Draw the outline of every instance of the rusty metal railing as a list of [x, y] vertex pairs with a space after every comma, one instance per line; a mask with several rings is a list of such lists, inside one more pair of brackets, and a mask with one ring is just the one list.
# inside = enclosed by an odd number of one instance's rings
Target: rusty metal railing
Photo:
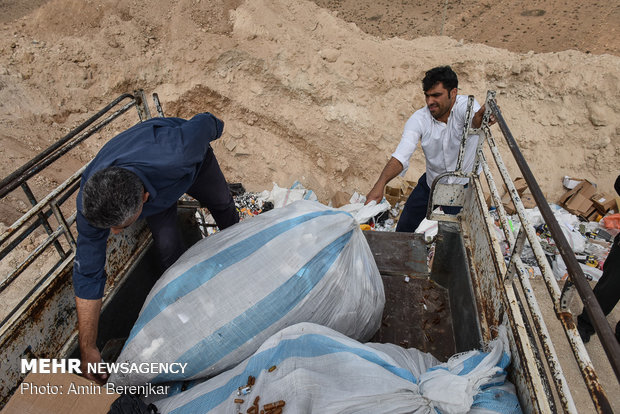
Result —
[[[563, 326], [570, 345], [596, 409], [600, 412], [612, 412], [609, 402], [574, 323], [573, 316], [568, 307], [568, 301], [562, 299], [562, 295], [533, 227], [529, 223], [522, 203], [516, 189], [505, 168], [501, 168], [500, 173], [507, 188], [521, 222], [521, 230], [515, 241], [511, 233], [507, 237], [512, 252], [509, 273], [518, 273], [525, 292], [531, 293], [532, 290], [520, 260], [521, 249], [525, 238], [529, 241], [542, 274], [557, 316]], [[495, 99], [494, 93], [490, 92], [487, 97], [487, 110], [494, 115], [516, 163], [528, 186], [543, 218], [548, 227], [560, 254], [567, 267], [570, 280], [576, 287], [586, 310], [590, 317], [616, 376], [620, 378], [620, 347], [583, 273], [569, 244], [508, 127]], [[546, 356], [554, 352], [539, 310], [532, 293], [527, 298]], [[548, 357], [550, 368], [558, 385], [561, 398], [569, 395], [567, 386], [558, 383], [559, 372], [555, 366], [558, 359]], [[483, 128], [497, 165], [504, 166], [488, 126]], [[504, 228], [508, 229], [505, 213], [496, 191], [493, 195]]]
[[[546, 379], [542, 388], [547, 388], [549, 383], [553, 383], [563, 409], [567, 412], [577, 413], [576, 407], [539, 305], [521, 257], [527, 239], [529, 243], [541, 272], [557, 317], [561, 323], [587, 388], [597, 411], [603, 413], [613, 412], [609, 401], [578, 332], [568, 305], [571, 286], [575, 286], [599, 336], [614, 372], [619, 378], [620, 347], [561, 229], [507, 125], [495, 99], [495, 92], [489, 91], [486, 101], [486, 108], [481, 127], [475, 130], [469, 126], [470, 116], [466, 117], [457, 167], [457, 171], [441, 175], [433, 182], [427, 213], [429, 219], [455, 221], [455, 216], [433, 213], [433, 205], [463, 205], [464, 197], [454, 185], [440, 184], [439, 180], [447, 176], [472, 178], [478, 174], [460, 172], [465, 143], [471, 135], [484, 136], [479, 142], [473, 171], [477, 171], [480, 165], [487, 182], [509, 250], [509, 261], [502, 279], [507, 286], [519, 281], [524, 300], [514, 291], [519, 312], [530, 315], [543, 355], [538, 355], [536, 363], [541, 377], [546, 377], [545, 365], [551, 374], [551, 380]], [[546, 224], [567, 267], [570, 279], [561, 292], [539, 240], [525, 213], [525, 208], [510, 176], [489, 127], [489, 121], [491, 114], [495, 117], [516, 163], [528, 186]], [[482, 143], [487, 143], [496, 167], [515, 207], [520, 223], [518, 234], [514, 235], [488, 163], [482, 150]], [[528, 318], [523, 319], [524, 324], [532, 337], [535, 331], [529, 326]], [[467, 114], [471, 114], [474, 99], [470, 95]], [[549, 406], [551, 411], [555, 411], [552, 401]], [[533, 342], [532, 349], [539, 348]]]
[[[52, 246], [55, 248], [58, 258], [21, 299], [3, 318], [0, 327], [10, 320], [18, 308], [25, 303], [36, 289], [42, 284], [64, 263], [68, 263], [67, 259], [75, 254], [75, 236], [71, 228], [75, 221], [75, 207], [66, 208], [68, 214], [63, 213], [63, 206], [79, 188], [79, 181], [86, 166], [77, 171], [41, 200], [37, 200], [27, 182], [79, 144], [96, 133], [132, 108], [136, 108], [141, 121], [150, 118], [150, 114], [143, 91], [139, 90], [131, 94], [127, 93], [121, 95], [71, 132], [38, 154], [0, 182], [0, 199], [21, 188], [30, 202], [32, 207], [0, 235], [0, 262], [18, 250], [37, 229], [42, 228], [48, 235], [6, 275], [0, 275], [0, 294], [8, 288]], [[52, 216], [56, 221], [55, 227], [49, 222]]]

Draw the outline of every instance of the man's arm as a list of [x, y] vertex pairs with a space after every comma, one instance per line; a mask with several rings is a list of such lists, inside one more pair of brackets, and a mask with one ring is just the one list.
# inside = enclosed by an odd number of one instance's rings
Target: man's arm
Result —
[[101, 356], [96, 344], [98, 328], [98, 324], [102, 301], [101, 299], [90, 300], [88, 299], [82, 299], [76, 296], [76, 305], [78, 320], [79, 338], [79, 342], [81, 358], [81, 368], [83, 376], [100, 384], [104, 384], [108, 377], [108, 373], [89, 373], [87, 368], [89, 363], [96, 364], [101, 362]]
[[381, 173], [379, 178], [371, 190], [366, 197], [366, 204], [373, 200], [379, 203], [382, 199], [384, 195], [384, 189], [387, 184], [403, 170], [403, 166], [401, 162], [392, 156]]
[[109, 230], [98, 229], [91, 226], [78, 209], [76, 220], [78, 233], [76, 256], [74, 260], [73, 281], [78, 319], [79, 341], [82, 364], [81, 368], [84, 376], [101, 384], [107, 380], [107, 374], [95, 375], [87, 372], [87, 363], [101, 363], [101, 356], [96, 345], [99, 315], [101, 307], [101, 299], [105, 285], [106, 277], [104, 269], [106, 254], [106, 246]]
[[196, 115], [186, 122], [180, 127], [181, 131], [181, 137], [183, 141], [183, 155], [189, 160], [195, 159], [201, 162], [210, 146], [210, 142], [214, 141], [220, 138], [223, 132], [224, 122], [212, 114], [207, 112]]

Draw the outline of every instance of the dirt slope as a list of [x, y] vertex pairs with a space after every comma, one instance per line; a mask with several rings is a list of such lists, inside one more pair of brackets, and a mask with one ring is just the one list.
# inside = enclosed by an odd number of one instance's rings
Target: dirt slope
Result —
[[[167, 116], [186, 116], [202, 111], [211, 111], [226, 121], [225, 135], [213, 146], [229, 181], [241, 181], [250, 191], [270, 188], [273, 181], [284, 187], [299, 180], [326, 201], [336, 190], [368, 192], [399, 140], [406, 118], [424, 104], [420, 80], [427, 68], [450, 63], [460, 75], [461, 92], [483, 101], [487, 90], [497, 90], [499, 104], [536, 177], [551, 202], [562, 193], [561, 176], [587, 177], [608, 193], [617, 174], [620, 151], [620, 44], [617, 32], [620, 19], [620, 1], [582, 3], [577, 0], [468, 1], [426, 2], [299, 0], [186, 0], [141, 2], [113, 0], [0, 0], [0, 175], [5, 176], [120, 95], [138, 88], [158, 93]], [[91, 158], [106, 139], [138, 120], [133, 113], [76, 149], [72, 159], [51, 168], [48, 175], [31, 184], [40, 198]], [[9, 224], [27, 210], [27, 201], [16, 193], [0, 201], [0, 223]], [[425, 168], [419, 150], [406, 178], [416, 180]], [[513, 178], [520, 174], [509, 164]]]
[[[561, 192], [560, 178], [567, 174], [591, 179], [605, 189], [610, 189], [620, 146], [618, 131], [620, 57], [588, 54], [572, 50], [548, 53], [516, 53], [446, 37], [382, 38], [363, 32], [359, 27], [338, 17], [337, 13], [308, 2], [284, 1], [215, 2], [182, 0], [175, 2], [130, 3], [112, 0], [100, 2], [51, 0], [18, 21], [3, 24], [0, 63], [0, 138], [7, 161], [1, 167], [3, 176], [121, 93], [138, 88], [159, 93], [166, 115], [185, 116], [208, 109], [227, 121], [226, 134], [214, 146], [227, 176], [254, 189], [270, 187], [272, 180], [286, 186], [296, 179], [316, 190], [324, 201], [336, 190], [367, 191], [399, 139], [404, 122], [415, 109], [423, 105], [419, 81], [425, 70], [436, 65], [450, 63], [460, 75], [461, 91], [483, 100], [488, 89], [497, 90], [499, 103], [547, 195], [554, 200]], [[76, 166], [97, 151], [97, 142], [78, 151]], [[409, 178], [415, 180], [423, 170], [421, 154], [417, 154]]]

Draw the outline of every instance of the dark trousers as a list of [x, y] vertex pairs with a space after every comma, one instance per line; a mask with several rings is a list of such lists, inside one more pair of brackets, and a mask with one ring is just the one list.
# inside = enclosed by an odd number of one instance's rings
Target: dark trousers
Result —
[[[221, 231], [222, 230], [238, 222], [239, 216], [227, 183], [211, 147], [210, 147], [195, 180], [186, 193], [200, 202], [201, 206], [206, 207], [212, 215]], [[166, 270], [187, 250], [177, 224], [177, 208], [176, 203], [166, 210], [146, 218], [147, 222], [152, 233], [155, 244], [159, 252], [162, 266]]]
[[[407, 200], [404, 207], [396, 227], [396, 232], [414, 232], [426, 216], [427, 208], [430, 195], [430, 189], [426, 181], [426, 172], [418, 179], [418, 183]], [[442, 210], [447, 214], [457, 214], [461, 209], [461, 207], [442, 206]]]
[[[599, 303], [604, 314], [607, 315], [612, 311], [620, 299], [620, 233], [615, 238], [607, 258], [603, 265], [603, 273], [593, 290], [596, 298]], [[595, 331], [585, 310], [578, 317], [578, 328], [589, 334], [593, 334]], [[619, 337], [620, 325], [620, 321], [616, 326], [616, 336]]]

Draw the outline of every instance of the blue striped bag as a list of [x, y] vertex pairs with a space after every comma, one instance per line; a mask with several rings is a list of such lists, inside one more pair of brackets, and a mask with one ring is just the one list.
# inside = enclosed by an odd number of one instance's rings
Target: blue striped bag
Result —
[[[268, 411], [269, 407], [280, 406], [284, 413], [360, 414], [393, 413], [434, 413], [520, 414], [521, 410], [514, 386], [505, 379], [505, 369], [510, 361], [508, 341], [494, 340], [488, 345], [488, 352], [472, 351], [455, 356], [456, 360], [442, 364], [431, 355], [412, 348], [406, 349], [392, 344], [360, 343], [330, 329], [310, 323], [301, 323], [285, 329], [272, 336], [252, 355], [234, 368], [178, 394], [154, 402], [161, 414], [230, 414]], [[457, 382], [460, 386], [450, 387]]]
[[109, 381], [118, 385], [156, 383], [210, 377], [234, 366], [252, 354], [269, 337], [285, 327], [301, 322], [312, 322], [326, 326], [357, 340], [368, 340], [378, 330], [385, 301], [382, 281], [369, 247], [358, 225], [350, 214], [327, 207], [317, 202], [302, 200], [244, 221], [195, 244], [172, 266], [162, 275], [149, 294], [117, 362], [142, 363], [187, 363], [183, 372], [154, 373], [146, 372], [112, 373]]

